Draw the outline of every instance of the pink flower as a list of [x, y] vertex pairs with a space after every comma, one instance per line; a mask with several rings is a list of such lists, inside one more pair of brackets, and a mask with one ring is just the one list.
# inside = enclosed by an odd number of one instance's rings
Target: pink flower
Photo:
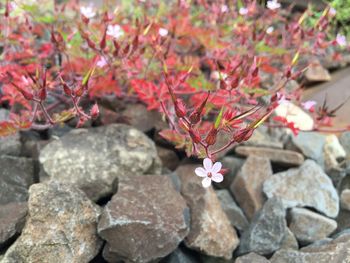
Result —
[[344, 35], [338, 34], [337, 33], [336, 39], [336, 43], [337, 41], [338, 45], [343, 47], [347, 45], [346, 37]]
[[121, 25], [108, 25], [107, 30], [107, 35], [111, 36], [117, 39], [124, 35], [124, 31], [123, 30], [120, 26]]
[[204, 168], [203, 167], [199, 167], [195, 169], [196, 176], [203, 177], [205, 178], [202, 181], [202, 186], [206, 188], [210, 186], [212, 181], [219, 183], [223, 181], [223, 174], [219, 173], [222, 167], [222, 166], [221, 162], [215, 162], [213, 166], [213, 164], [211, 160], [212, 159], [206, 158], [203, 160], [203, 164]]
[[164, 37], [168, 35], [168, 30], [164, 28], [160, 28], [158, 32], [160, 36]]
[[312, 108], [318, 103], [315, 101], [308, 101], [301, 103], [301, 104], [305, 110], [312, 110]]
[[222, 5], [221, 8], [221, 12], [224, 13], [228, 11], [228, 6], [226, 5]]
[[334, 17], [335, 16], [337, 12], [335, 8], [331, 7], [329, 11], [330, 16]]
[[269, 10], [274, 10], [280, 8], [281, 6], [280, 2], [279, 4], [277, 0], [269, 0], [271, 1], [267, 1], [267, 8], [271, 9]]
[[272, 34], [274, 30], [274, 28], [275, 27], [271, 26], [267, 28], [266, 31], [267, 34]]
[[89, 19], [94, 17], [97, 14], [94, 11], [92, 6], [88, 6], [86, 7], [82, 6], [80, 9], [81, 14], [85, 16], [85, 17]]
[[247, 8], [243, 7], [242, 6], [239, 10], [239, 14], [243, 16], [248, 14], [248, 12], [249, 12]]
[[105, 58], [103, 57], [101, 57], [97, 62], [97, 64], [96, 62], [97, 67], [102, 68], [107, 65], [107, 62]]

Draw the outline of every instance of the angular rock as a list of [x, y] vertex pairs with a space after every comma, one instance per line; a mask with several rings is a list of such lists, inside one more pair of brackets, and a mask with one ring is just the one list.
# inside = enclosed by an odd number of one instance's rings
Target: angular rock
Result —
[[84, 191], [91, 199], [95, 200], [108, 195], [115, 191], [114, 186], [116, 179], [134, 174], [160, 174], [160, 161], [154, 143], [146, 136], [141, 132], [131, 127], [120, 124], [112, 124], [112, 125], [96, 128], [75, 130], [63, 136], [57, 140], [51, 142], [42, 149], [39, 159], [44, 171], [50, 179], [75, 185]]
[[191, 214], [191, 223], [190, 232], [185, 241], [185, 245], [190, 248], [197, 250], [209, 256], [225, 258], [226, 259], [230, 259], [234, 250], [238, 246], [239, 240], [235, 231], [222, 208], [220, 203], [212, 187], [208, 188], [203, 188], [200, 178], [195, 175], [194, 171], [197, 165], [187, 165], [178, 167], [177, 172], [179, 176], [182, 184], [181, 192], [190, 208]]
[[180, 161], [179, 157], [177, 155], [173, 150], [158, 146], [157, 147], [157, 152], [159, 157], [161, 161], [163, 166], [166, 167], [171, 170], [175, 170], [178, 165], [179, 165]]
[[115, 262], [119, 260], [130, 262], [148, 262], [159, 259], [166, 256], [176, 249], [179, 244], [186, 236], [189, 230], [189, 210], [186, 205], [185, 201], [175, 189], [169, 177], [161, 175], [146, 175], [144, 176], [131, 176], [127, 178], [120, 178], [118, 186], [118, 192], [113, 197], [111, 201], [105, 206], [98, 224], [98, 231], [101, 237], [106, 240], [108, 245], [104, 250], [104, 257], [110, 262]]
[[14, 202], [22, 202], [27, 201], [28, 195], [28, 189], [30, 185], [34, 183], [34, 165], [32, 159], [20, 157], [8, 156], [0, 156], [0, 205], [9, 203]]
[[312, 130], [314, 126], [314, 122], [311, 116], [309, 115], [299, 107], [290, 102], [286, 102], [281, 104], [276, 108], [275, 113], [278, 117], [279, 116], [286, 118], [289, 122], [293, 122], [298, 129], [309, 131], [307, 130]]
[[266, 199], [263, 194], [262, 190], [263, 184], [268, 178], [272, 176], [272, 170], [271, 165], [269, 159], [252, 155], [248, 157], [248, 158], [235, 178], [230, 188], [230, 190], [238, 204], [243, 210], [248, 219], [251, 219], [255, 213], [261, 208]]
[[299, 249], [299, 245], [297, 240], [295, 236], [291, 231], [288, 227], [284, 238], [281, 245], [281, 249], [292, 249], [297, 250]]
[[300, 168], [292, 168], [286, 171], [275, 174], [267, 179], [264, 184], [263, 189], [264, 192], [268, 198], [275, 196], [277, 196], [281, 198], [285, 208], [289, 208], [299, 206], [304, 206], [311, 207], [324, 214], [330, 217], [336, 217], [339, 212], [339, 198], [336, 190], [333, 185], [331, 180], [315, 162], [311, 160], [306, 160]]
[[264, 257], [257, 254], [253, 252], [250, 253], [243, 256], [238, 257], [235, 262], [236, 263], [269, 263], [270, 261]]
[[165, 263], [197, 263], [198, 261], [198, 259], [193, 255], [189, 253], [182, 248], [178, 248], [174, 251], [168, 256], [163, 260], [160, 262]]
[[329, 236], [337, 227], [337, 223], [333, 220], [304, 208], [292, 208], [290, 212], [290, 223], [289, 228], [294, 234], [298, 241], [304, 244], [308, 244], [316, 241], [321, 240]]
[[64, 262], [81, 263], [88, 262], [96, 256], [102, 244], [102, 240], [97, 236], [97, 221], [100, 213], [100, 209], [97, 205], [93, 204], [83, 192], [76, 188], [71, 186], [55, 182], [45, 183], [41, 183], [32, 185], [29, 190], [28, 213], [27, 220], [21, 235], [7, 251], [2, 263], [12, 263], [23, 262], [27, 263], [44, 262]]
[[235, 157], [231, 156], [226, 156], [220, 160], [224, 169], [227, 169], [227, 173], [226, 171], [223, 182], [219, 183], [215, 183], [215, 187], [221, 188], [228, 189], [232, 183], [235, 177], [243, 165], [245, 161], [245, 159]]
[[[21, 134], [17, 133], [12, 135], [4, 137], [0, 137], [0, 155], [4, 155], [19, 156], [21, 153], [21, 146], [20, 135]], [[4, 109], [0, 109], [0, 122], [7, 120], [10, 112]]]
[[270, 137], [268, 133], [263, 131], [262, 128], [261, 128], [256, 129], [251, 137], [248, 141], [242, 143], [242, 145], [252, 146], [257, 147], [261, 147], [279, 149], [283, 149], [283, 143], [279, 142], [280, 141], [275, 140], [271, 137]]
[[9, 240], [17, 235], [21, 232], [25, 222], [25, 218], [27, 214], [27, 204], [23, 202], [24, 203], [10, 203], [6, 205], [0, 205], [0, 249]]
[[341, 196], [341, 207], [346, 210], [349, 210], [350, 212], [350, 189], [346, 189], [342, 191]]
[[328, 70], [323, 67], [320, 63], [316, 63], [318, 64], [311, 64], [314, 66], [309, 67], [307, 71], [306, 71], [304, 75], [306, 80], [310, 83], [317, 82], [324, 82], [329, 81], [331, 80], [331, 76]]
[[301, 165], [304, 161], [304, 159], [303, 155], [299, 153], [294, 151], [284, 150], [269, 148], [260, 147], [242, 146], [237, 146], [239, 147], [235, 148], [236, 153], [244, 156], [255, 155], [261, 157], [263, 157], [269, 159], [273, 162], [283, 165], [288, 166], [297, 166]]
[[228, 190], [225, 189], [216, 191], [218, 197], [222, 207], [231, 223], [232, 227], [233, 226], [241, 232], [248, 227], [249, 224], [242, 210], [241, 209], [235, 202]]
[[350, 131], [348, 131], [343, 133], [342, 133], [339, 138], [339, 140], [342, 146], [346, 152], [349, 157], [350, 155]]
[[257, 253], [261, 255], [268, 255], [274, 252], [280, 248], [284, 239], [287, 230], [287, 226], [285, 216], [286, 216], [286, 212], [280, 199], [276, 197], [270, 199], [265, 203], [263, 207], [254, 217], [249, 227], [243, 234], [241, 238], [241, 241], [238, 252], [239, 254], [243, 254], [251, 252]]
[[350, 229], [350, 219], [349, 221], [350, 216], [350, 212], [349, 210], [341, 209], [336, 219], [337, 223], [337, 227], [338, 225], [336, 232], [344, 231], [345, 230]]
[[349, 262], [350, 254], [349, 245], [350, 247], [350, 239], [349, 235], [344, 235], [339, 237], [334, 240], [322, 245], [316, 246], [311, 246], [303, 248], [299, 251], [293, 250], [287, 250], [283, 249], [276, 252], [271, 259], [270, 258], [271, 263], [330, 263], [345, 263]]
[[298, 136], [293, 136], [291, 142], [290, 148], [299, 150], [306, 157], [314, 160], [323, 167], [324, 164], [323, 149], [326, 142], [326, 135], [321, 134], [316, 132], [299, 132]]
[[344, 161], [346, 156], [346, 153], [344, 149], [339, 142], [338, 137], [333, 134], [328, 136], [327, 135], [325, 144], [323, 150], [323, 155], [325, 168], [325, 172], [330, 176], [335, 185], [338, 185], [343, 177], [345, 177], [346, 173], [341, 165]]

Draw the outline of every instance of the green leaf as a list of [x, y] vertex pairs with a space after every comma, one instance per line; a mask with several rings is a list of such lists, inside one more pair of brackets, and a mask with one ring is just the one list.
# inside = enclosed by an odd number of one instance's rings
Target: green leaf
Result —
[[223, 114], [224, 108], [223, 106], [220, 111], [218, 116], [217, 116], [214, 126], [216, 130], [219, 126], [221, 122]]

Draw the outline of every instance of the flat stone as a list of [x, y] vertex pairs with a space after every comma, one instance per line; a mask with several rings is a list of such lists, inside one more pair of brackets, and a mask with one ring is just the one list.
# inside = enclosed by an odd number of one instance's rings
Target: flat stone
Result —
[[321, 240], [329, 236], [337, 227], [336, 221], [306, 209], [302, 208], [292, 208], [290, 212], [290, 223], [289, 227], [296, 237], [298, 241], [304, 244], [308, 244], [316, 241]]
[[129, 262], [148, 262], [157, 260], [166, 256], [176, 249], [179, 244], [187, 235], [189, 231], [189, 211], [185, 201], [175, 189], [170, 178], [162, 175], [147, 175], [143, 176], [132, 176], [119, 179], [118, 193], [113, 196], [111, 201], [105, 206], [98, 224], [98, 233], [108, 244], [103, 253], [104, 257], [110, 262], [124, 261]]
[[286, 118], [289, 122], [293, 122], [297, 128], [301, 129], [306, 131], [313, 130], [314, 124], [313, 118], [307, 113], [299, 107], [290, 102], [286, 102], [281, 104], [276, 108], [274, 113], [278, 116], [280, 116]]
[[182, 184], [181, 191], [182, 194], [186, 200], [191, 212], [191, 223], [190, 232], [185, 241], [185, 245], [190, 248], [199, 251], [204, 254], [215, 257], [231, 259], [233, 252], [239, 244], [239, 239], [227, 216], [222, 208], [219, 200], [215, 192], [212, 187], [204, 188], [201, 184], [201, 180], [195, 175], [194, 171], [197, 165], [184, 165], [186, 166], [181, 166], [176, 170]]
[[252, 155], [248, 157], [248, 158], [235, 178], [230, 188], [230, 190], [238, 204], [243, 210], [248, 219], [251, 219], [254, 215], [262, 206], [266, 199], [263, 194], [262, 188], [264, 183], [268, 178], [272, 176], [272, 170], [271, 165], [269, 159]]
[[318, 246], [310, 246], [302, 248], [300, 251], [283, 249], [276, 252], [271, 259], [270, 258], [271, 263], [332, 263], [345, 263], [349, 262], [350, 256], [350, 252], [349, 248], [350, 244], [350, 239], [349, 235], [342, 235], [334, 240]]
[[125, 177], [135, 174], [139, 175], [148, 174], [159, 174], [161, 170], [161, 166], [154, 142], [141, 132], [129, 126], [120, 124], [112, 124], [112, 125], [89, 129], [79, 129], [68, 133], [57, 140], [52, 141], [42, 149], [39, 159], [44, 171], [51, 180], [72, 184], [83, 190], [92, 200], [97, 200], [115, 192], [115, 183], [118, 178]]
[[237, 205], [233, 198], [228, 190], [225, 189], [221, 190], [215, 191], [220, 201], [222, 207], [231, 223], [231, 225], [241, 232], [248, 227], [249, 223], [240, 207]]
[[245, 161], [245, 159], [232, 156], [226, 156], [219, 161], [223, 164], [222, 165], [223, 169], [226, 169], [226, 173], [224, 174], [224, 178], [223, 182], [219, 183], [215, 183], [215, 187], [222, 189], [228, 189], [232, 183], [234, 179], [243, 165]]
[[341, 196], [341, 206], [342, 208], [350, 211], [350, 189], [346, 189], [342, 191]]
[[236, 263], [269, 263], [270, 261], [264, 257], [257, 254], [253, 252], [250, 253], [243, 256], [238, 257], [235, 262]]
[[268, 255], [280, 249], [284, 239], [287, 229], [286, 218], [285, 220], [286, 212], [280, 199], [280, 198], [275, 197], [270, 199], [265, 203], [263, 207], [254, 217], [249, 227], [243, 234], [241, 237], [241, 242], [239, 247], [238, 254], [243, 254], [251, 252], [257, 253], [261, 255]]
[[342, 133], [339, 138], [339, 140], [341, 144], [349, 157], [350, 155], [350, 131], [348, 131], [343, 133]]
[[14, 202], [23, 202], [27, 201], [28, 195], [28, 189], [34, 181], [34, 165], [32, 159], [20, 157], [8, 156], [0, 156], [0, 205], [9, 203]]
[[254, 155], [266, 158], [276, 163], [287, 166], [297, 166], [301, 165], [304, 161], [304, 159], [303, 155], [299, 153], [294, 151], [277, 149], [260, 147], [242, 146], [238, 146], [235, 150], [237, 154], [245, 156]]
[[93, 204], [83, 192], [74, 187], [56, 182], [33, 184], [29, 190], [28, 213], [27, 220], [21, 235], [7, 251], [1, 263], [13, 263], [24, 262], [28, 263], [43, 262], [67, 262], [86, 263], [93, 259], [98, 253], [102, 245], [102, 241], [97, 234], [97, 221], [100, 214], [100, 209], [97, 205]]
[[270, 198], [274, 196], [277, 196], [281, 198], [285, 208], [289, 208], [299, 206], [304, 206], [311, 207], [328, 216], [334, 218], [339, 214], [339, 198], [336, 190], [333, 185], [331, 180], [323, 171], [321, 167], [311, 160], [306, 160], [300, 168], [292, 168], [286, 171], [275, 174], [266, 180], [263, 186], [263, 190], [267, 197]]
[[27, 214], [27, 204], [23, 202], [24, 203], [11, 203], [4, 205], [0, 205], [0, 249], [8, 241], [12, 238], [21, 233], [23, 227], [25, 222], [25, 218]]
[[314, 132], [299, 132], [298, 136], [293, 136], [292, 138], [290, 147], [294, 150], [294, 149], [298, 150], [306, 157], [314, 160], [323, 167], [324, 164], [323, 149], [326, 142], [326, 138], [327, 136], [320, 133]]
[[[0, 137], [0, 155], [4, 155], [19, 156], [21, 153], [21, 145], [20, 136], [19, 132], [9, 136], [4, 137]], [[4, 109], [0, 109], [0, 122], [8, 120], [9, 116], [9, 111]]]
[[161, 161], [163, 166], [166, 167], [172, 171], [176, 169], [180, 162], [180, 160], [176, 153], [173, 150], [166, 148], [158, 146], [157, 147], [157, 152], [159, 157]]

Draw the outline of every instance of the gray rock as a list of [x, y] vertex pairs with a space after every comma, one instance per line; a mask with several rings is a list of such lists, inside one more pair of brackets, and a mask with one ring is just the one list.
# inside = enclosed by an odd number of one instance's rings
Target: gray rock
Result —
[[318, 64], [311, 64], [314, 66], [309, 67], [307, 71], [306, 71], [304, 75], [306, 80], [310, 83], [317, 82], [322, 82], [329, 81], [331, 80], [331, 76], [328, 70], [323, 67], [320, 63], [316, 63]]
[[321, 240], [329, 236], [337, 227], [337, 223], [333, 220], [318, 214], [307, 209], [301, 208], [292, 208], [290, 212], [290, 223], [289, 227], [296, 237], [298, 241], [304, 244], [308, 244], [316, 241]]
[[341, 196], [341, 207], [346, 210], [349, 210], [350, 212], [350, 189], [346, 189], [342, 191]]
[[299, 249], [299, 245], [297, 240], [295, 236], [291, 231], [288, 227], [284, 238], [281, 245], [281, 249], [292, 249], [297, 250]]
[[304, 161], [304, 157], [299, 153], [294, 151], [285, 150], [269, 148], [259, 147], [240, 146], [235, 149], [235, 150], [237, 154], [247, 156], [254, 155], [260, 157], [266, 158], [270, 160], [281, 165], [290, 166], [297, 166], [301, 165]]
[[180, 248], [178, 248], [174, 251], [167, 257], [163, 260], [160, 262], [165, 263], [197, 263], [198, 261], [198, 259], [189, 253]]
[[8, 156], [0, 156], [0, 204], [6, 204], [12, 202], [23, 202], [27, 200], [28, 196], [28, 189], [31, 184], [33, 184], [34, 178], [34, 165], [32, 159], [20, 157]]
[[232, 197], [228, 190], [225, 189], [216, 191], [218, 197], [222, 207], [231, 223], [232, 227], [233, 226], [241, 232], [248, 227], [248, 222], [243, 212], [239, 206], [236, 203]]
[[27, 213], [27, 203], [10, 203], [6, 205], [0, 205], [0, 248], [9, 240], [17, 235], [21, 232], [25, 222], [25, 218]]
[[350, 219], [349, 221], [350, 215], [350, 210], [340, 209], [340, 211], [336, 219], [337, 223], [337, 228], [336, 232], [344, 231], [345, 230], [350, 229]]
[[227, 171], [224, 176], [224, 178], [223, 182], [219, 183], [215, 183], [215, 186], [222, 189], [222, 188], [227, 189], [229, 188], [237, 174], [243, 165], [245, 161], [245, 159], [231, 156], [226, 156], [219, 161], [222, 163], [223, 170], [224, 169], [228, 170]]
[[242, 145], [244, 145], [258, 147], [272, 148], [279, 149], [283, 149], [283, 143], [279, 142], [280, 141], [275, 140], [271, 137], [269, 135], [266, 131], [265, 133], [262, 128], [257, 128], [259, 129], [256, 129], [251, 137], [248, 141], [242, 143]]
[[179, 158], [175, 152], [173, 150], [166, 148], [158, 146], [157, 147], [157, 152], [159, 157], [161, 161], [163, 166], [166, 167], [172, 171], [176, 169], [180, 162]]
[[308, 158], [315, 160], [317, 163], [323, 167], [324, 163], [323, 153], [323, 149], [326, 142], [326, 135], [321, 134], [316, 132], [299, 132], [298, 136], [293, 136], [291, 141], [291, 145], [288, 146], [293, 150], [296, 149], [300, 151], [302, 154]]
[[185, 245], [190, 248], [201, 252], [209, 256], [230, 259], [239, 242], [236, 232], [230, 222], [222, 208], [219, 200], [212, 187], [204, 188], [201, 184], [201, 180], [195, 175], [194, 171], [197, 165], [187, 165], [181, 166], [176, 170], [180, 178], [182, 185], [181, 192], [190, 208], [191, 214], [191, 223], [190, 232], [185, 241]]
[[98, 224], [98, 231], [101, 237], [106, 240], [108, 245], [104, 250], [103, 255], [110, 262], [117, 262], [118, 260], [130, 262], [148, 262], [159, 259], [166, 256], [176, 249], [176, 248], [189, 232], [189, 212], [185, 201], [175, 189], [169, 177], [161, 175], [147, 175], [145, 176], [133, 176], [121, 178], [118, 185], [118, 192], [113, 197], [111, 201], [105, 206]]
[[333, 185], [331, 180], [315, 162], [311, 160], [306, 160], [300, 168], [293, 168], [286, 171], [275, 174], [266, 180], [263, 187], [264, 192], [268, 198], [275, 196], [277, 196], [281, 198], [285, 208], [289, 208], [299, 206], [304, 206], [311, 207], [324, 214], [330, 217], [336, 217], [339, 212], [339, 198], [336, 190]]
[[[21, 153], [21, 146], [20, 135], [21, 134], [17, 133], [12, 135], [4, 137], [0, 137], [0, 155], [4, 155], [19, 156]], [[8, 111], [4, 109], [0, 109], [0, 122], [8, 119], [9, 111]]]
[[50, 179], [66, 183], [74, 184], [84, 191], [91, 199], [96, 200], [114, 192], [114, 188], [116, 179], [129, 176], [135, 174], [139, 175], [146, 174], [159, 174], [161, 170], [159, 158], [154, 143], [146, 136], [141, 132], [129, 126], [118, 124], [111, 125], [87, 130], [85, 129], [75, 130], [65, 135], [59, 139], [51, 142], [42, 149], [39, 159], [44, 170]]
[[302, 248], [300, 251], [283, 249], [276, 252], [271, 259], [270, 258], [271, 263], [348, 263], [350, 258], [350, 252], [349, 248], [350, 244], [350, 240], [349, 235], [344, 235], [334, 240], [318, 246], [310, 246]]
[[248, 229], [243, 233], [238, 253], [243, 254], [250, 252], [254, 252], [263, 255], [268, 255], [280, 249], [286, 234], [287, 228], [285, 217], [286, 216], [286, 212], [280, 199], [276, 197], [270, 199], [265, 203], [263, 207], [254, 217]]
[[238, 257], [235, 262], [236, 263], [269, 263], [270, 261], [264, 257], [257, 254], [253, 252], [250, 253], [243, 256]]
[[350, 155], [350, 131], [348, 131], [343, 133], [342, 133], [339, 138], [339, 140], [341, 144], [349, 157]]
[[7, 251], [2, 263], [16, 263], [20, 262], [27, 263], [47, 262], [54, 263], [68, 262], [77, 263], [81, 263], [88, 262], [94, 258], [102, 245], [102, 241], [97, 235], [97, 222], [100, 212], [100, 208], [91, 202], [83, 192], [76, 188], [71, 186], [55, 182], [45, 183], [41, 183], [32, 185], [29, 190], [28, 213], [28, 217], [24, 228], [21, 235]]
[[262, 206], [266, 199], [263, 194], [262, 188], [265, 180], [272, 176], [272, 170], [271, 165], [269, 159], [252, 155], [248, 157], [248, 158], [235, 178], [230, 188], [230, 190], [238, 204], [243, 210], [248, 219], [251, 219], [254, 215]]

